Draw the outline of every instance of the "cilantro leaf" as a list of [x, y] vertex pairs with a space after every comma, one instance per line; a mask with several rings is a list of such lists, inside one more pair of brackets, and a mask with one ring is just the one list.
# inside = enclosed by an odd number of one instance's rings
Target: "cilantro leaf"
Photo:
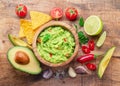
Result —
[[79, 24], [82, 28], [84, 25], [84, 21], [83, 17], [80, 17], [79, 22]]
[[79, 33], [78, 31], [78, 35], [80, 44], [85, 44], [89, 41], [88, 36], [87, 38], [81, 30]]
[[46, 34], [43, 38], [43, 39], [44, 44], [46, 42], [50, 39], [50, 34]]

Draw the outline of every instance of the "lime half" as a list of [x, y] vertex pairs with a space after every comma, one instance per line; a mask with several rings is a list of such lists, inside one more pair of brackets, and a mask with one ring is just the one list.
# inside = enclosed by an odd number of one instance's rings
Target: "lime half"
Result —
[[86, 20], [84, 24], [84, 29], [87, 34], [91, 36], [94, 36], [100, 34], [102, 30], [103, 26], [103, 24], [101, 20], [98, 16], [92, 15], [93, 16], [89, 16]]
[[106, 38], [106, 31], [104, 31], [99, 38], [96, 44], [97, 47], [101, 47], [103, 44]]

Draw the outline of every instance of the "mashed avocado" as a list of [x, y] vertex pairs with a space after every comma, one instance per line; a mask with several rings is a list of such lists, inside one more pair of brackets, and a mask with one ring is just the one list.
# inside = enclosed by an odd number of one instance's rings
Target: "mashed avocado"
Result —
[[66, 30], [60, 26], [53, 26], [46, 28], [44, 31], [39, 34], [38, 39], [37, 45], [37, 49], [41, 57], [48, 61], [52, 63], [60, 63], [65, 61], [68, 60], [69, 57], [71, 57], [74, 51], [75, 45], [75, 41], [73, 35], [67, 30]]

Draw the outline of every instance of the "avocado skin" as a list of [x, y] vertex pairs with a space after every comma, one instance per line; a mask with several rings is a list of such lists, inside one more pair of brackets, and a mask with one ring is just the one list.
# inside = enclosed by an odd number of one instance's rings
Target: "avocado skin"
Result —
[[[8, 38], [13, 45], [16, 46], [22, 46], [27, 47], [31, 49], [32, 49], [32, 46], [31, 46], [22, 40], [18, 38], [13, 36], [14, 35], [8, 34]], [[16, 42], [16, 41], [20, 43], [18, 45]], [[15, 37], [16, 39], [17, 40], [14, 39]]]
[[[21, 48], [29, 50], [33, 55], [34, 55], [33, 52], [32, 50], [26, 47], [20, 46], [15, 46], [11, 48], [9, 48], [9, 50], [7, 52], [7, 59], [11, 65], [12, 66], [17, 70], [27, 73], [33, 75], [37, 75], [41, 73], [42, 71], [41, 67], [40, 66], [40, 63], [35, 56], [34, 57], [35, 60], [40, 68], [40, 70], [41, 71], [36, 72], [32, 72], [21, 69], [20, 69], [16, 67], [15, 66], [15, 65], [11, 63], [10, 59], [8, 54], [11, 49], [16, 48]], [[33, 69], [34, 69], [34, 68], [33, 67]]]
[[[100, 67], [101, 62], [105, 59], [104, 57], [108, 54], [111, 49], [115, 49], [113, 50], [112, 55], [113, 53], [114, 52], [116, 47], [114, 46], [113, 46], [108, 50], [107, 51], [102, 59], [99, 63], [98, 68], [97, 74], [99, 79], [101, 79], [103, 75], [101, 77], [101, 75], [100, 71], [99, 73]], [[112, 56], [111, 55], [111, 57], [112, 57]], [[109, 64], [109, 63], [108, 62], [108, 64]], [[107, 67], [106, 66], [106, 68], [107, 68]], [[105, 72], [105, 71], [104, 70], [104, 72]], [[103, 74], [104, 74], [104, 73], [103, 72]]]
[[8, 37], [11, 43], [15, 46], [17, 45], [13, 42], [13, 41], [10, 34], [8, 34]]

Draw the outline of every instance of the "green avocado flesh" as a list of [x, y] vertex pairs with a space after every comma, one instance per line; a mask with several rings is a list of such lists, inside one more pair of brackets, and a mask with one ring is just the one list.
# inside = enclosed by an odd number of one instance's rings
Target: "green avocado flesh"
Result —
[[116, 47], [113, 47], [109, 49], [106, 53], [102, 60], [100, 62], [98, 68], [98, 73], [97, 73], [99, 78], [103, 78], [102, 77], [109, 63], [114, 51]]
[[23, 46], [27, 47], [32, 48], [32, 47], [22, 40], [10, 34], [8, 34], [8, 37], [11, 42], [14, 46]]
[[75, 41], [73, 35], [67, 30], [60, 26], [52, 26], [47, 28], [39, 34], [38, 39], [39, 40], [41, 40], [37, 42], [37, 49], [41, 57], [45, 59], [47, 61], [53, 63], [61, 63], [66, 61], [73, 55], [75, 46]]
[[[7, 57], [9, 62], [10, 62], [13, 67], [21, 71], [31, 74], [39, 74], [41, 71], [40, 64], [38, 60], [36, 58], [32, 51], [28, 48], [19, 46], [15, 46], [15, 47], [9, 49], [7, 53]], [[24, 65], [22, 64], [18, 64], [15, 60], [15, 56], [16, 52], [19, 52], [17, 51], [21, 51], [27, 54], [29, 58], [29, 63]]]

